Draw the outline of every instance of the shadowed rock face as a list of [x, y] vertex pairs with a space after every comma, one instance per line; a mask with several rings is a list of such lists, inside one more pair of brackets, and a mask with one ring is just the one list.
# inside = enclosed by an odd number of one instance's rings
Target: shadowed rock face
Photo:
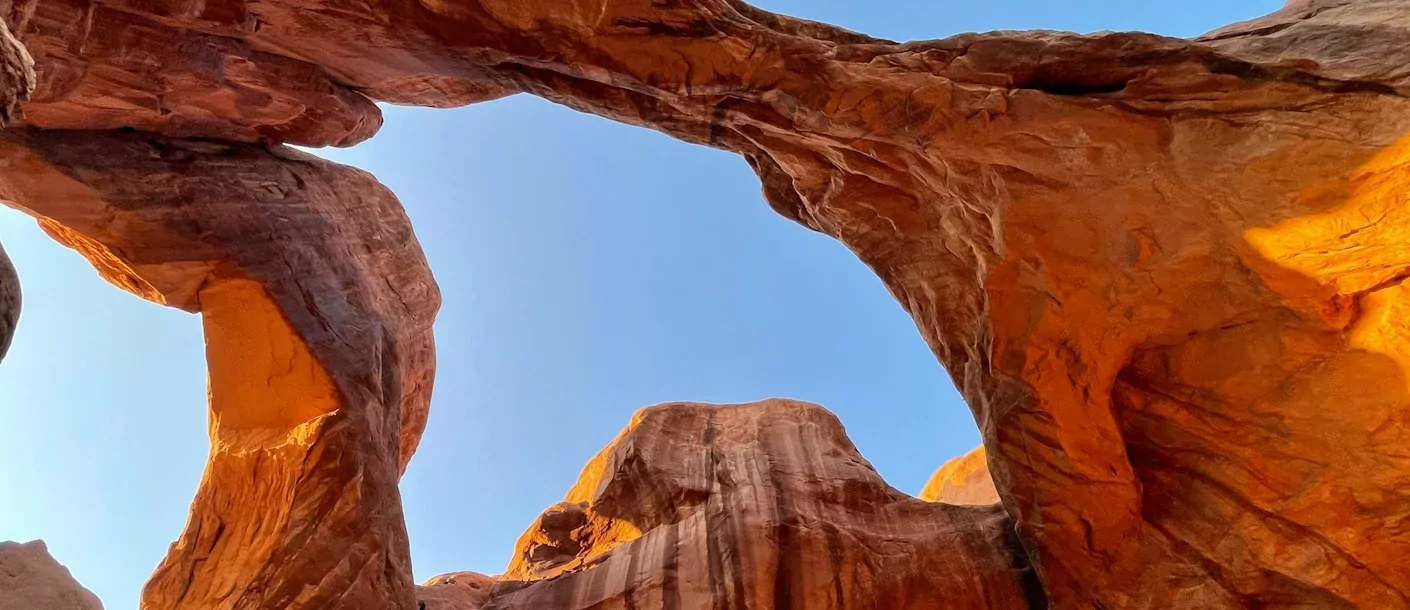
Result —
[[50, 555], [44, 542], [36, 540], [28, 543], [0, 542], [0, 610], [102, 610], [103, 606], [96, 596], [76, 582], [70, 572]]
[[[13, 36], [4, 20], [0, 18], [0, 127], [8, 126], [19, 113], [19, 103], [29, 98], [35, 86], [35, 76], [32, 57], [21, 43]], [[2, 245], [0, 245], [0, 360], [4, 359], [13, 338], [20, 311], [21, 295], [18, 276]]]
[[32, 3], [32, 13], [20, 30], [24, 43], [37, 58], [38, 87], [25, 109], [25, 122], [42, 128], [94, 130], [132, 128], [174, 136], [212, 137], [249, 142], [265, 139], [311, 146], [350, 145], [370, 137], [381, 125], [381, 114], [370, 99], [334, 81], [320, 66], [253, 49], [240, 40], [189, 29], [167, 27], [152, 20], [150, 15], [125, 11], [123, 7], [80, 0], [41, 0]]
[[3, 246], [0, 246], [0, 360], [3, 360], [11, 344], [20, 313], [21, 301], [21, 295], [18, 277], [14, 267], [5, 252]]
[[[983, 430], [993, 480], [1053, 605], [1060, 608], [1410, 608], [1410, 463], [1410, 380], [1406, 330], [1410, 172], [1410, 0], [1297, 0], [1277, 14], [1187, 41], [1142, 34], [996, 33], [900, 44], [758, 10], [733, 0], [466, 0], [459, 2], [365, 0], [12, 0], [0, 14], [34, 56], [38, 80], [23, 126], [0, 139], [0, 195], [88, 257], [104, 276], [142, 296], [204, 314], [212, 356], [212, 460], [186, 532], [146, 589], [143, 608], [407, 608], [415, 604], [395, 483], [424, 427], [433, 356], [434, 286], [395, 199], [366, 175], [297, 154], [276, 143], [349, 144], [371, 135], [379, 121], [368, 99], [444, 107], [521, 92], [742, 155], [759, 174], [768, 203], [790, 219], [839, 239], [878, 273], [956, 380]], [[21, 49], [0, 37], [6, 60], [0, 102], [24, 99]], [[259, 383], [274, 370], [297, 370], [281, 387]]]
[[0, 197], [39, 218], [42, 229], [91, 260], [103, 278], [142, 298], [203, 314], [210, 379], [211, 454], [185, 530], [143, 591], [143, 608], [408, 608], [413, 602], [410, 562], [396, 483], [425, 425], [433, 365], [431, 323], [440, 299], [400, 203], [367, 174], [282, 147], [163, 138], [141, 133], [40, 131], [26, 128], [0, 132], [0, 159], [16, 170], [0, 173]]
[[502, 610], [552, 608], [556, 610], [650, 608], [967, 609], [1043, 607], [1042, 593], [1013, 534], [1011, 521], [1000, 507], [960, 507], [922, 502], [889, 487], [857, 451], [834, 416], [816, 405], [784, 399], [721, 407], [681, 402], [642, 409], [617, 439], [590, 462], [564, 501], [545, 512], [518, 542], [513, 560], [487, 600], [469, 607]]

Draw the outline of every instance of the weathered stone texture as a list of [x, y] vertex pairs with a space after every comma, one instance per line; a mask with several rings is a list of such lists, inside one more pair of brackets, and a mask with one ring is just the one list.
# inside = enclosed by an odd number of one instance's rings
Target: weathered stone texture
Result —
[[144, 590], [143, 608], [406, 608], [413, 603], [410, 562], [396, 483], [424, 429], [434, 364], [431, 325], [440, 298], [403, 210], [395, 198], [367, 174], [282, 147], [163, 138], [133, 133], [13, 129], [0, 133], [0, 197], [36, 217], [45, 230], [89, 259], [105, 279], [141, 297], [203, 314], [210, 371], [211, 455], [186, 529]]
[[1041, 591], [1014, 534], [1013, 524], [1000, 506], [964, 507], [922, 502], [888, 486], [850, 442], [837, 418], [819, 406], [789, 400], [771, 400], [747, 405], [724, 406], [678, 403], [642, 409], [617, 439], [590, 462], [564, 502], [547, 510], [519, 541], [514, 558], [483, 608], [496, 610], [672, 608], [835, 609], [1020, 609], [1042, 606]]
[[[465, 0], [461, 2], [369, 0], [12, 0], [0, 14], [33, 55], [39, 78], [22, 127], [0, 138], [0, 198], [29, 212], [118, 284], [150, 299], [205, 313], [212, 349], [213, 457], [188, 530], [146, 589], [145, 608], [406, 608], [415, 603], [395, 482], [420, 437], [431, 380], [435, 289], [396, 200], [366, 175], [298, 154], [277, 144], [350, 144], [371, 135], [381, 121], [369, 99], [446, 107], [521, 92], [742, 155], [755, 169], [774, 210], [841, 241], [879, 274], [956, 380], [982, 429], [993, 481], [1055, 608], [1410, 608], [1410, 463], [1410, 393], [1404, 312], [1410, 305], [1410, 205], [1410, 0], [1296, 0], [1279, 13], [1190, 41], [1143, 34], [990, 33], [900, 44], [762, 11], [733, 0]], [[19, 47], [1, 36], [0, 105], [11, 109], [25, 85]], [[272, 395], [250, 383], [283, 366], [298, 372]]]
[[0, 542], [0, 610], [102, 610], [103, 606], [96, 596], [74, 580], [69, 570], [55, 560], [50, 554], [44, 542], [37, 540], [28, 543]]

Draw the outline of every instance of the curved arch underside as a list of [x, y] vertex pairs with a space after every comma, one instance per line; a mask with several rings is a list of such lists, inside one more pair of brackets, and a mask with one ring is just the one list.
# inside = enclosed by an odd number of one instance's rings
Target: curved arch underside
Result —
[[[187, 528], [145, 589], [142, 608], [411, 608], [413, 587], [396, 483], [424, 428], [434, 360], [430, 328], [439, 296], [398, 201], [367, 174], [295, 152], [278, 144], [349, 145], [371, 136], [381, 122], [374, 101], [449, 107], [521, 92], [742, 155], [758, 172], [767, 201], [781, 214], [842, 241], [880, 275], [956, 380], [980, 423], [995, 484], [1054, 608], [1410, 607], [1410, 385], [1407, 331], [1410, 207], [1410, 1], [1295, 0], [1277, 14], [1189, 41], [1142, 34], [999, 33], [899, 44], [761, 11], [732, 0], [421, 0], [31, 0], [11, 3], [5, 22], [34, 57], [36, 79], [21, 122], [0, 134], [0, 198], [31, 214], [120, 288], [204, 315], [211, 371], [212, 455]], [[3, 70], [0, 87], [17, 99], [28, 89], [23, 71]], [[24, 52], [2, 40], [8, 67]]]

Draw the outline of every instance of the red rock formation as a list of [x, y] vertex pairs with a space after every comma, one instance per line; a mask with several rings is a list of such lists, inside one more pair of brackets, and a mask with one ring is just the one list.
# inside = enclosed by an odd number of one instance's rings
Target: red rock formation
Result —
[[496, 610], [665, 608], [952, 609], [1020, 609], [1042, 605], [1024, 591], [1025, 561], [1009, 520], [1000, 507], [961, 507], [921, 502], [888, 486], [851, 444], [836, 417], [818, 406], [794, 401], [772, 400], [748, 405], [719, 407], [681, 403], [642, 409], [620, 436], [589, 463], [563, 503], [549, 509], [520, 539], [513, 560], [483, 608]]
[[367, 174], [284, 148], [105, 132], [19, 131], [0, 132], [0, 157], [9, 169], [0, 174], [0, 198], [37, 217], [45, 230], [89, 259], [105, 279], [143, 298], [203, 314], [210, 374], [211, 454], [186, 530], [144, 590], [143, 608], [407, 608], [414, 602], [410, 563], [396, 482], [424, 428], [433, 368], [431, 325], [440, 297], [398, 201]]
[[210, 137], [249, 142], [265, 139], [312, 146], [350, 145], [370, 137], [381, 126], [381, 114], [369, 98], [333, 80], [321, 66], [253, 49], [241, 40], [186, 29], [167, 27], [138, 12], [86, 0], [45, 0], [34, 3], [33, 13], [20, 30], [24, 43], [37, 58], [38, 85], [31, 102], [25, 105], [26, 123], [43, 128], [100, 130], [129, 127], [176, 137]]
[[76, 582], [67, 568], [60, 564], [50, 555], [44, 542], [36, 540], [28, 543], [0, 542], [0, 610], [102, 610], [103, 606], [96, 596]]
[[[980, 422], [995, 483], [1056, 608], [1158, 608], [1313, 607], [1410, 608], [1410, 468], [1401, 454], [1410, 441], [1409, 351], [1401, 319], [1407, 300], [1410, 162], [1410, 1], [1297, 0], [1275, 15], [1190, 41], [1140, 34], [993, 33], [902, 45], [754, 9], [734, 0], [467, 0], [455, 3], [330, 0], [51, 0], [17, 1], [0, 14], [35, 55], [39, 82], [23, 128], [0, 141], [0, 197], [29, 211], [123, 286], [152, 299], [203, 312], [212, 344], [213, 457], [189, 527], [147, 589], [144, 608], [405, 608], [413, 599], [395, 483], [424, 426], [434, 288], [394, 200], [366, 176], [265, 144], [173, 140], [170, 136], [319, 144], [356, 142], [376, 129], [374, 99], [445, 107], [520, 91], [743, 155], [759, 173], [767, 200], [780, 213], [841, 240], [880, 275], [953, 375]], [[1, 36], [0, 103], [19, 99], [24, 80], [17, 48]], [[300, 371], [276, 396], [254, 389], [276, 364]], [[146, 133], [44, 132], [37, 128], [135, 128]]]
[[[29, 98], [35, 86], [35, 77], [32, 58], [25, 47], [14, 37], [4, 19], [0, 19], [0, 127], [8, 126], [20, 113], [19, 104]], [[20, 312], [21, 294], [18, 276], [2, 245], [0, 245], [0, 360], [4, 359], [11, 343]]]
[[20, 286], [17, 274], [2, 245], [0, 245], [0, 360], [3, 360], [10, 346], [19, 317], [21, 304], [21, 297]]
[[416, 589], [419, 610], [478, 610], [488, 601], [497, 578], [473, 572], [459, 572], [436, 576], [429, 579]]
[[919, 498], [926, 501], [960, 505], [973, 505], [978, 506], [998, 503], [1000, 499], [987, 465], [987, 453], [982, 445], [967, 454], [949, 461], [937, 470], [921, 492]]
[[1269, 35], [1265, 28], [1204, 43], [1141, 35], [994, 34], [899, 46], [770, 16], [726, 2], [606, 3], [571, 11], [551, 2], [484, 2], [442, 17], [467, 24], [449, 43], [481, 50], [497, 82], [610, 117], [739, 152], [753, 163], [776, 210], [840, 239], [876, 270], [916, 321], [975, 409], [990, 451], [994, 477], [1057, 607], [1222, 608], [1257, 606], [1408, 608], [1410, 532], [1397, 516], [1410, 499], [1400, 448], [1406, 445], [1407, 398], [1396, 320], [1399, 284], [1410, 264], [1398, 248], [1410, 106], [1393, 77], [1353, 80], [1306, 66], [1329, 47], [1374, 58], [1377, 40], [1362, 35], [1361, 4], [1337, 3], [1337, 18], [1279, 52], [1277, 64], [1242, 54], [1239, 39]]

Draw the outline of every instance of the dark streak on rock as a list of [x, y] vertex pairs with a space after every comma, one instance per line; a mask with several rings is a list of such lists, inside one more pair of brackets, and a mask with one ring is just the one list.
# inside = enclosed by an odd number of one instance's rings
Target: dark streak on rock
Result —
[[823, 523], [822, 527], [825, 537], [829, 555], [830, 572], [833, 584], [835, 603], [836, 608], [846, 608], [846, 598], [843, 585], [843, 542], [841, 536], [841, 532], [837, 526], [831, 523]]
[[801, 582], [803, 575], [799, 563], [801, 559], [793, 535], [793, 529], [796, 525], [797, 516], [783, 482], [781, 474], [773, 465], [769, 451], [762, 454], [775, 495], [775, 511], [778, 516], [778, 525], [775, 530], [776, 534], [778, 554], [773, 593], [773, 610], [792, 610], [794, 607], [791, 588], [793, 579]]
[[710, 145], [718, 147], [722, 145], [723, 139], [726, 133], [726, 128], [725, 121], [732, 100], [725, 99], [716, 104], [712, 109], [708, 129], [708, 138]]
[[[627, 582], [634, 582], [638, 581], [637, 576], [640, 570], [640, 559], [646, 546], [639, 540], [636, 544], [631, 546], [628, 551], [630, 559], [629, 558], [627, 573]], [[635, 600], [636, 591], [635, 588], [628, 587], [623, 594], [625, 610], [639, 610]]]
[[1016, 525], [1010, 523], [1003, 528], [1004, 534], [1003, 543], [1009, 557], [1014, 571], [1018, 576], [1020, 584], [1026, 598], [1028, 610], [1046, 610], [1050, 607], [1047, 595], [1039, 576], [1029, 557], [1018, 532]]
[[[716, 610], [727, 610], [729, 600], [723, 587], [725, 578], [723, 561], [724, 557], [721, 550], [720, 528], [714, 526], [716, 512], [720, 513], [721, 525], [728, 525], [718, 493], [713, 493], [706, 503], [704, 523], [711, 591], [711, 609]], [[702, 442], [710, 451], [710, 471], [712, 478], [712, 489], [719, 486], [718, 473], [720, 458], [716, 444], [716, 415], [712, 411], [702, 436]]]
[[663, 566], [662, 583], [662, 610], [680, 610], [681, 598], [680, 584], [678, 579], [679, 559], [679, 523], [673, 523], [666, 527], [667, 531], [662, 553], [661, 565]]

